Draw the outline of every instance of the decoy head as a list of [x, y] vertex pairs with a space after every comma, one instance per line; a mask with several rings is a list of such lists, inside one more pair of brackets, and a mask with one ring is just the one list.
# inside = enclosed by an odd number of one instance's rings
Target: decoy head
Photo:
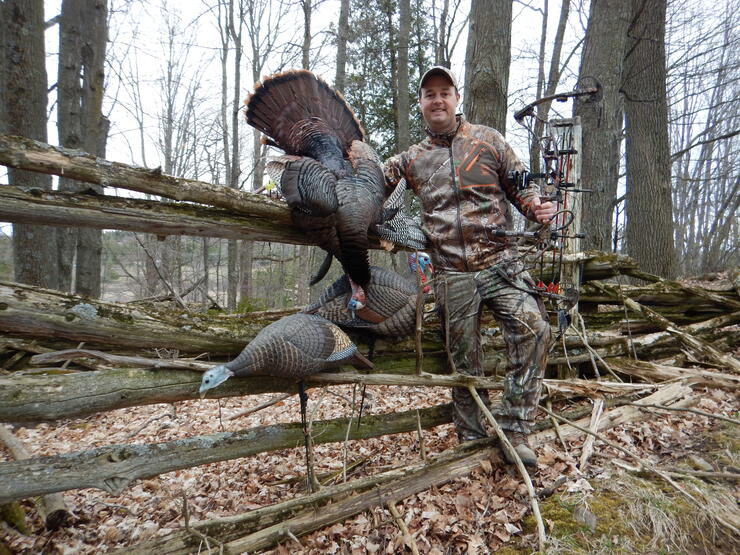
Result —
[[353, 319], [356, 317], [355, 313], [366, 305], [355, 297], [351, 297], [347, 305], [347, 309], [348, 309]]
[[429, 255], [425, 252], [414, 252], [408, 256], [408, 262], [410, 269], [418, 274], [421, 282], [424, 285], [423, 292], [428, 293], [430, 289], [429, 284], [428, 286], [426, 272], [428, 268], [431, 274], [434, 270], [434, 269]]
[[202, 398], [208, 389], [211, 389], [216, 387], [235, 374], [224, 365], [219, 365], [210, 369], [204, 373], [199, 391]]
[[425, 273], [428, 267], [433, 272], [433, 266], [431, 261], [431, 257], [425, 252], [418, 252], [418, 261], [419, 267], [422, 273]]

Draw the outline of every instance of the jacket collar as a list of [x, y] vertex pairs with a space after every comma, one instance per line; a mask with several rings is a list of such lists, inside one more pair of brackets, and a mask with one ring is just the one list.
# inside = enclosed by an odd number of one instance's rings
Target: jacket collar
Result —
[[464, 116], [461, 114], [456, 114], [457, 125], [452, 131], [443, 133], [434, 133], [428, 127], [424, 128], [428, 138], [432, 143], [439, 144], [450, 145], [458, 132], [465, 122]]

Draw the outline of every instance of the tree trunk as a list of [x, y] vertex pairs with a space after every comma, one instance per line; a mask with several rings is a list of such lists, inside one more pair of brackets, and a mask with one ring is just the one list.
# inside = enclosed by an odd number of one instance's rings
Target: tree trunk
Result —
[[627, 181], [625, 246], [627, 253], [633, 257], [643, 271], [671, 278], [675, 276], [676, 269], [671, 188], [671, 173], [666, 84], [665, 38], [666, 0], [632, 0], [633, 20], [628, 33], [627, 53], [625, 57], [623, 90], [625, 98]]
[[[0, 4], [0, 34], [2, 38], [2, 59], [0, 63], [0, 103], [2, 131], [45, 142], [47, 138], [47, 77], [45, 65], [44, 30], [44, 2], [40, 0], [8, 0]], [[14, 279], [19, 282], [54, 288], [58, 287], [58, 277], [56, 243], [56, 229], [52, 227], [21, 224], [14, 224], [12, 237]], [[51, 190], [52, 184], [50, 177], [30, 172], [10, 169], [8, 175], [10, 185], [47, 190]]]
[[[104, 157], [108, 126], [102, 115], [102, 105], [104, 89], [104, 66], [107, 38], [107, 1], [93, 0], [64, 0], [59, 24], [60, 34], [58, 93], [58, 125], [60, 144], [65, 147], [81, 150]], [[100, 296], [100, 281], [102, 242], [101, 230], [65, 228], [58, 231], [60, 289], [74, 291], [96, 298]], [[59, 191], [78, 191], [89, 189], [101, 194], [104, 188], [81, 183], [65, 178], [60, 178]]]
[[397, 152], [402, 152], [407, 150], [410, 145], [409, 116], [409, 106], [410, 102], [409, 93], [409, 38], [411, 18], [410, 9], [410, 0], [401, 0], [399, 4], [399, 25], [398, 48], [398, 84], [397, 88], [398, 92], [397, 111], [398, 131]]
[[468, 41], [466, 53], [465, 94], [465, 114], [471, 122], [492, 127], [504, 134], [506, 126], [507, 100], [510, 61], [512, 0], [472, 0], [470, 12]]
[[335, 81], [334, 85], [337, 90], [343, 93], [345, 86], [346, 69], [347, 55], [347, 44], [349, 36], [349, 22], [350, 0], [340, 0], [340, 12], [338, 25], [337, 44], [336, 69]]
[[584, 138], [582, 152], [582, 184], [594, 192], [584, 197], [582, 231], [585, 235], [585, 247], [605, 251], [611, 250], [612, 215], [619, 173], [620, 150], [623, 116], [620, 90], [627, 29], [630, 21], [631, 4], [622, 0], [593, 0], [591, 7], [579, 74], [579, 87], [601, 86], [600, 93], [591, 97], [582, 97], [576, 100], [574, 110], [576, 116], [580, 116]]

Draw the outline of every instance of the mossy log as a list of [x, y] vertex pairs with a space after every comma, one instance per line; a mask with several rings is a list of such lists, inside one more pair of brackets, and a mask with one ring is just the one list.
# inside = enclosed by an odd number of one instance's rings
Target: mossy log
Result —
[[163, 175], [161, 168], [149, 169], [101, 159], [81, 151], [57, 147], [22, 137], [0, 134], [0, 164], [15, 168], [56, 175], [102, 186], [122, 188], [165, 197], [175, 200], [193, 202], [225, 209], [236, 214], [259, 217], [276, 222], [290, 223], [289, 209], [286, 204], [261, 195], [244, 192], [221, 185]]
[[[300, 422], [265, 426], [234, 432], [197, 436], [162, 443], [141, 445], [114, 445], [83, 452], [37, 458], [0, 464], [0, 503], [56, 492], [91, 487], [118, 494], [134, 480], [152, 477], [170, 471], [253, 455], [259, 453], [303, 446], [304, 438]], [[362, 439], [417, 430], [417, 414], [424, 429], [451, 422], [451, 405], [441, 405], [436, 407], [379, 415], [364, 415], [358, 426], [355, 419], [349, 431], [349, 439]], [[325, 420], [312, 423], [312, 435], [316, 444], [344, 441], [348, 430], [349, 418]]]

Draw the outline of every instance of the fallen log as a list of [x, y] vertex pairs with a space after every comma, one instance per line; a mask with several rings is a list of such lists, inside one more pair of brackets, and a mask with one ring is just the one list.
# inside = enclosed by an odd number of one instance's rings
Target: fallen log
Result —
[[[740, 304], [737, 293], [732, 289], [719, 291], [706, 289], [696, 286], [691, 286], [675, 281], [664, 280], [655, 277], [659, 280], [647, 285], [638, 286], [632, 285], [621, 285], [620, 289], [623, 294], [641, 304], [652, 307], [659, 306], [672, 306], [688, 308], [718, 306], [724, 308], [731, 307], [736, 310], [740, 308]], [[584, 283], [578, 302], [610, 304], [614, 302], [613, 296], [602, 291], [596, 286], [590, 283]], [[631, 276], [643, 273], [628, 269], [624, 273]]]
[[[363, 492], [368, 488], [368, 480], [377, 480], [379, 485], [387, 485], [379, 496], [377, 488], [368, 494], [361, 493], [345, 501], [338, 501], [328, 506], [323, 506], [327, 501], [337, 499], [333, 494], [338, 490], [328, 488], [327, 496], [317, 500], [315, 495], [296, 499], [233, 516], [191, 524], [192, 528], [226, 544], [227, 549], [232, 549], [235, 553], [268, 547], [287, 538], [286, 529], [298, 536], [337, 521], [326, 522], [320, 519], [322, 515], [332, 516], [343, 520], [367, 508], [401, 500], [384, 492], [402, 491], [399, 487], [411, 472], [424, 474], [446, 460], [453, 461], [476, 456], [468, 460], [488, 461], [499, 450], [489, 448], [490, 440], [479, 440], [443, 453], [428, 464], [418, 464], [394, 471], [393, 481], [386, 481], [387, 473], [354, 481], [342, 486], [341, 495], [345, 495], [352, 491]], [[192, 553], [200, 541], [184, 531], [179, 531], [167, 536], [141, 543], [117, 552], [138, 555], [155, 552], [170, 555]], [[690, 388], [677, 384], [672, 384], [645, 398], [643, 402], [674, 406], [684, 406], [693, 402]], [[646, 414], [634, 407], [622, 407], [605, 412], [599, 423], [598, 430], [605, 430], [612, 427], [646, 418]], [[533, 441], [539, 444], [555, 440], [555, 432], [550, 430], [533, 434]], [[285, 515], [291, 509], [298, 508], [302, 505], [311, 508], [303, 514], [286, 520]], [[572, 426], [564, 425], [561, 429], [566, 437], [574, 437], [583, 433]], [[421, 491], [430, 487], [423, 482], [416, 480]], [[588, 425], [590, 418], [577, 421], [576, 425]], [[260, 520], [269, 527], [258, 530]], [[470, 454], [466, 454], [465, 449], [476, 449]], [[444, 474], [434, 472], [435, 477]], [[485, 455], [478, 460], [477, 454]], [[479, 462], [469, 470], [479, 466]]]
[[722, 353], [712, 346], [689, 333], [678, 328], [671, 322], [649, 308], [623, 295], [619, 290], [606, 284], [594, 283], [595, 286], [621, 302], [631, 311], [642, 314], [646, 318], [675, 337], [686, 347], [700, 357], [709, 360], [723, 368], [727, 368], [740, 374], [740, 362], [733, 356]]
[[176, 349], [184, 352], [234, 354], [240, 352], [246, 343], [264, 326], [264, 322], [254, 322], [244, 318], [237, 323], [174, 311], [166, 315], [150, 311], [140, 306], [97, 301], [74, 295], [27, 285], [0, 281], [0, 331], [8, 335], [68, 340], [77, 343], [82, 342], [139, 349], [156, 348]]
[[[0, 464], [0, 504], [13, 500], [62, 491], [91, 487], [118, 494], [134, 480], [152, 477], [170, 471], [272, 451], [303, 446], [304, 440], [301, 423], [264, 426], [235, 432], [196, 436], [163, 443], [140, 445], [116, 445], [70, 454], [42, 457]], [[364, 439], [392, 434], [415, 431], [417, 424], [417, 409], [399, 413], [363, 416], [359, 425], [353, 425], [349, 431], [349, 439]], [[349, 418], [313, 422], [314, 443], [344, 442], [348, 429]], [[418, 411], [423, 429], [451, 422], [451, 405], [443, 405]]]
[[[183, 235], [242, 240], [270, 241], [294, 244], [310, 244], [306, 235], [293, 228], [288, 212], [285, 219], [268, 218], [229, 212], [219, 209], [181, 202], [165, 202], [101, 195], [77, 194], [62, 192], [36, 190], [29, 192], [10, 186], [2, 186], [0, 190], [0, 221], [59, 226], [70, 226], [150, 233], [160, 236]], [[373, 246], [380, 248], [376, 239]]]
[[740, 376], [720, 372], [690, 368], [684, 368], [647, 361], [640, 361], [624, 357], [610, 359], [611, 366], [620, 373], [636, 377], [643, 380], [658, 381], [681, 380], [689, 384], [736, 390], [740, 387]]
[[225, 209], [237, 214], [259, 217], [276, 222], [290, 223], [290, 214], [286, 203], [274, 200], [262, 195], [244, 192], [226, 186], [174, 177], [162, 174], [161, 168], [151, 169], [132, 166], [99, 158], [80, 151], [54, 146], [22, 137], [0, 134], [0, 164], [15, 168], [56, 175], [89, 183], [110, 187], [116, 187], [170, 198], [174, 200], [193, 202]]
[[[123, 368], [112, 370], [54, 375], [27, 375], [7, 377], [0, 376], [0, 422], [37, 422], [85, 416], [95, 413], [141, 405], [197, 399], [202, 375], [200, 371], [180, 370], [150, 370], [138, 368]], [[478, 388], [499, 390], [503, 388], [503, 380], [489, 377], [477, 378], [460, 374], [430, 374], [415, 375], [413, 357], [405, 363], [404, 374], [396, 373], [360, 374], [352, 371], [316, 374], [305, 379], [306, 386], [350, 384], [448, 387], [473, 385]], [[229, 380], [209, 395], [212, 399], [281, 392], [297, 393], [297, 385], [294, 380], [263, 376], [255, 376]], [[554, 393], [572, 395], [598, 395], [621, 394], [653, 387], [648, 384], [620, 384], [582, 380], [545, 380], [545, 385]], [[444, 368], [445, 356], [425, 357], [428, 369], [432, 360], [437, 360], [439, 372]], [[377, 373], [387, 370], [382, 363], [376, 362]]]
[[[323, 488], [318, 492], [306, 495], [237, 515], [192, 523], [191, 528], [212, 538], [217, 538], [223, 542], [233, 541], [241, 537], [285, 520], [305, 509], [316, 509], [345, 498], [349, 495], [360, 493], [381, 485], [407, 477], [434, 464], [440, 465], [474, 457], [484, 456], [483, 461], [492, 456], [494, 452], [490, 440], [478, 440], [446, 450], [427, 462], [419, 462], [342, 484]], [[196, 550], [201, 539], [185, 530], [180, 530], [166, 536], [145, 541], [129, 547], [114, 551], [114, 555], [148, 555], [152, 553], [163, 555], [189, 554]]]
[[[286, 311], [221, 316], [173, 311], [158, 311], [137, 305], [101, 302], [69, 294], [8, 282], [0, 282], [0, 331], [8, 335], [39, 338], [45, 342], [69, 341], [68, 346], [84, 342], [108, 349], [166, 349], [189, 353], [235, 356], [266, 324], [284, 315]], [[376, 342], [376, 353], [382, 357], [404, 359], [414, 352], [415, 346], [411, 337], [401, 341], [380, 340]], [[485, 336], [483, 345], [487, 350], [486, 369], [505, 367], [503, 341], [500, 336], [492, 338]], [[422, 345], [426, 354], [442, 351], [438, 321], [433, 317], [426, 322]], [[740, 312], [684, 327], [687, 333], [700, 334], [712, 329], [737, 323]], [[587, 339], [594, 348], [622, 344], [630, 338], [617, 332], [605, 333], [588, 333]], [[636, 345], [649, 349], [654, 342], [662, 340], [660, 335], [634, 337]], [[566, 346], [570, 349], [584, 348], [577, 338], [566, 336]], [[615, 347], [612, 353], [609, 348], [600, 356], [611, 356], [628, 354], [623, 347]], [[554, 364], [564, 363], [556, 351], [550, 362]]]
[[[52, 493], [42, 496], [36, 503], [40, 514], [47, 530], [56, 530], [59, 528], [68, 526], [72, 519], [72, 515], [65, 504], [63, 496], [59, 493]], [[4, 444], [16, 460], [26, 460], [31, 458], [28, 452], [23, 445], [12, 433], [6, 426], [0, 424], [0, 443]]]

